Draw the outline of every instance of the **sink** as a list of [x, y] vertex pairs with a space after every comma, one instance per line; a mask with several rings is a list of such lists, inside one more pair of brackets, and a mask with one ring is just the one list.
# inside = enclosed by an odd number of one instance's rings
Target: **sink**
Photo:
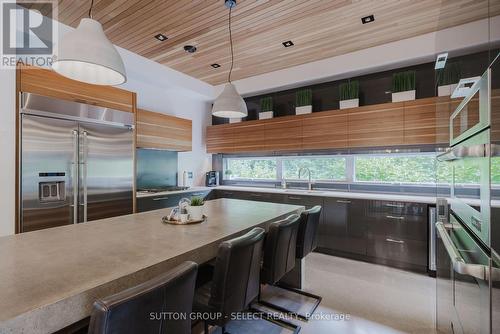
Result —
[[285, 192], [302, 193], [315, 193], [315, 194], [319, 193], [323, 193], [325, 191], [316, 190], [312, 190], [296, 189], [286, 189]]

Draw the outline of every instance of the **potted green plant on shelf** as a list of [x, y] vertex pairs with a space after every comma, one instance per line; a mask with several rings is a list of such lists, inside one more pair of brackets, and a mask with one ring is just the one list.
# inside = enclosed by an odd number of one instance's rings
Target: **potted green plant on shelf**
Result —
[[271, 97], [265, 97], [260, 100], [261, 109], [259, 113], [259, 119], [269, 119], [273, 118], [273, 98]]
[[340, 109], [352, 108], [359, 107], [359, 81], [350, 81], [344, 83], [339, 86], [340, 102]]
[[438, 96], [450, 96], [456, 88], [461, 77], [461, 68], [459, 62], [449, 63], [445, 68], [438, 70], [437, 76], [438, 86]]
[[203, 198], [199, 197], [192, 197], [190, 203], [187, 207], [187, 211], [190, 220], [199, 220], [203, 219], [203, 214], [204, 202]]
[[312, 113], [312, 90], [310, 89], [304, 89], [296, 92], [296, 115], [299, 115]]
[[226, 177], [224, 178], [227, 179], [231, 180], [232, 178], [232, 171], [228, 169], [226, 169], [224, 173]]
[[400, 102], [404, 101], [415, 100], [416, 93], [415, 88], [416, 84], [415, 79], [415, 71], [411, 70], [409, 71], [400, 72], [393, 74], [392, 83], [392, 102]]

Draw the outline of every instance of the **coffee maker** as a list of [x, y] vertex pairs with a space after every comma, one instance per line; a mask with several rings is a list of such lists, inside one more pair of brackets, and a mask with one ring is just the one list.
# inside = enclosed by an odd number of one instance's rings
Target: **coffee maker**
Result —
[[219, 172], [215, 171], [210, 171], [206, 173], [206, 186], [209, 187], [215, 187], [219, 185]]

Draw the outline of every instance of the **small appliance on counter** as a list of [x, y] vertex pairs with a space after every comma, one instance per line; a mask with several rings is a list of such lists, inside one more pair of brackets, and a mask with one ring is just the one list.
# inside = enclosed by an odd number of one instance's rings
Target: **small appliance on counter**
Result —
[[219, 185], [219, 173], [216, 171], [210, 171], [206, 173], [206, 186], [209, 187], [214, 187]]
[[182, 186], [184, 187], [191, 188], [193, 185], [193, 172], [189, 171], [183, 171], [182, 178]]

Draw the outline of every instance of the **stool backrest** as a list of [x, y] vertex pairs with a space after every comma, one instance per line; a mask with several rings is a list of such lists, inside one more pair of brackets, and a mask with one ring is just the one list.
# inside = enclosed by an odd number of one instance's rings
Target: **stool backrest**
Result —
[[292, 215], [285, 219], [272, 223], [269, 228], [266, 237], [261, 282], [269, 284], [273, 284], [279, 281], [283, 276], [294, 268], [296, 255], [296, 243], [300, 217], [297, 215]]
[[299, 230], [297, 240], [297, 249], [296, 256], [298, 259], [302, 259], [315, 249], [317, 246], [317, 235], [320, 219], [322, 207], [318, 205], [310, 209], [303, 211], [301, 215], [299, 226]]
[[[93, 306], [89, 329], [90, 334], [111, 334], [118, 333], [122, 334], [135, 333], [147, 334], [151, 333], [176, 334], [191, 333], [191, 322], [189, 316], [192, 311], [192, 306], [198, 265], [193, 262], [185, 262], [172, 270], [143, 283], [108, 297], [96, 301]], [[164, 315], [173, 314], [185, 315], [185, 319], [168, 318]]]
[[260, 280], [260, 267], [265, 230], [261, 228], [257, 227], [244, 235], [234, 239], [222, 242], [219, 247], [214, 269], [213, 282], [209, 304], [224, 316], [230, 316], [232, 312], [238, 312], [242, 311], [258, 296]]

